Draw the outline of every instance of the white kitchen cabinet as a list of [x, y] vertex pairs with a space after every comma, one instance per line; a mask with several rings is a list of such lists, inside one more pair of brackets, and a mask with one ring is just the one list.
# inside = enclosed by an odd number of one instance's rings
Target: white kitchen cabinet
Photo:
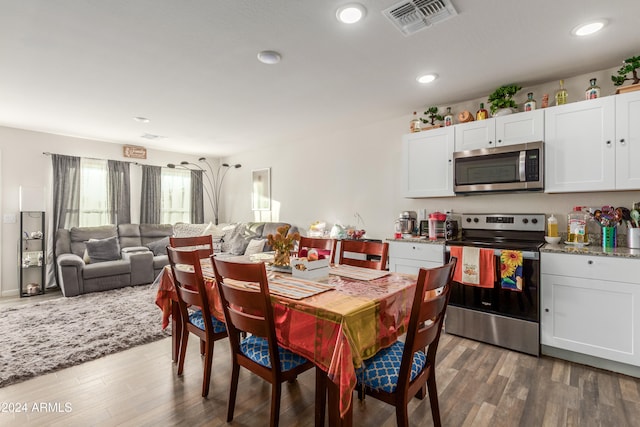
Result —
[[615, 114], [616, 118], [616, 161], [615, 165], [616, 177], [615, 176], [616, 189], [621, 190], [635, 190], [640, 189], [640, 95], [640, 91], [636, 91], [616, 96], [616, 110]]
[[416, 133], [408, 134], [403, 136], [402, 164], [402, 193], [404, 197], [435, 197], [454, 196], [453, 187], [453, 167], [452, 158], [454, 147], [454, 127], [450, 126]]
[[544, 110], [536, 110], [527, 112], [516, 113], [489, 119], [455, 125], [455, 152], [511, 145], [544, 140]]
[[541, 257], [541, 312], [540, 317], [541, 345], [546, 346], [636, 366], [640, 366], [640, 318], [640, 284], [637, 278], [637, 272], [640, 267], [640, 259], [616, 257], [547, 253], [542, 252]]
[[420, 268], [432, 268], [444, 265], [444, 244], [415, 242], [413, 241], [389, 241], [389, 271], [417, 275]]
[[577, 192], [619, 190], [635, 190], [640, 188], [640, 123], [637, 119], [640, 115], [640, 91], [574, 103], [547, 109], [545, 115], [545, 192]]

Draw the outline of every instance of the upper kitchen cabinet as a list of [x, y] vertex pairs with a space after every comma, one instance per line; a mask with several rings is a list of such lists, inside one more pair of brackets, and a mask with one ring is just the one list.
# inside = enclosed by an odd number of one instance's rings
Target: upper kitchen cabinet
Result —
[[631, 118], [640, 115], [640, 91], [625, 94], [584, 101], [551, 108], [545, 110], [545, 192], [579, 192], [636, 189], [640, 188], [640, 172], [636, 165], [640, 164], [640, 122]]
[[455, 126], [455, 151], [462, 151], [471, 150], [531, 142], [543, 140], [544, 134], [544, 110], [535, 110], [533, 111], [512, 114], [484, 120], [460, 124]]
[[633, 190], [640, 189], [640, 92], [632, 92], [616, 96], [616, 145], [615, 149], [616, 153], [616, 189], [621, 190]]
[[453, 163], [452, 159], [454, 148], [454, 126], [449, 126], [416, 133], [408, 134], [403, 136], [402, 164], [402, 195], [409, 198], [454, 196], [453, 187]]

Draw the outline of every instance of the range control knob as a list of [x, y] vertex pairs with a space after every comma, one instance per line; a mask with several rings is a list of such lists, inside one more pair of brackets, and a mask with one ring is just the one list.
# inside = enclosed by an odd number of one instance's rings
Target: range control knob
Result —
[[535, 218], [534, 218], [530, 221], [534, 224], [537, 224], [538, 220]]
[[476, 217], [473, 219], [474, 223], [478, 223], [479, 221], [480, 220]]
[[525, 224], [526, 224], [530, 221], [526, 218], [523, 218], [522, 222]]
[[471, 222], [471, 218], [467, 217], [469, 218], [466, 218], [466, 222], [470, 223]]

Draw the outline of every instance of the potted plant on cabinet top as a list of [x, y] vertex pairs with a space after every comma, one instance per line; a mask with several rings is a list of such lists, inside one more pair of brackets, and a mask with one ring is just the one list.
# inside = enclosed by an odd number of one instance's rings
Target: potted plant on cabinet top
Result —
[[425, 130], [435, 128], [442, 127], [442, 124], [435, 124], [435, 120], [441, 121], [445, 118], [442, 115], [438, 114], [438, 106], [433, 106], [426, 109], [428, 110], [423, 113], [428, 116], [429, 120], [421, 118], [422, 123], [430, 125], [422, 129]]
[[[617, 89], [616, 93], [623, 93], [638, 90], [640, 90], [640, 78], [638, 75], [638, 70], [640, 67], [640, 56], [637, 56], [628, 58], [623, 61], [623, 66], [618, 71], [618, 76], [610, 76], [615, 86], [621, 86], [625, 81], [630, 80], [632, 81], [631, 85], [625, 86], [621, 88]], [[632, 77], [628, 78], [625, 76], [629, 73], [632, 73]]]
[[491, 113], [493, 117], [514, 113], [513, 109], [517, 109], [517, 104], [512, 98], [522, 87], [515, 84], [510, 84], [508, 85], [504, 85], [496, 89], [488, 98]]

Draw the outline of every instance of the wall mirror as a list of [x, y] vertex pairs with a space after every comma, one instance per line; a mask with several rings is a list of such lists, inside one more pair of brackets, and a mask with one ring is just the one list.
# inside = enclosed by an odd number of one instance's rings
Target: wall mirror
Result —
[[270, 210], [271, 206], [270, 179], [270, 168], [252, 170], [252, 210], [257, 211], [266, 211]]

